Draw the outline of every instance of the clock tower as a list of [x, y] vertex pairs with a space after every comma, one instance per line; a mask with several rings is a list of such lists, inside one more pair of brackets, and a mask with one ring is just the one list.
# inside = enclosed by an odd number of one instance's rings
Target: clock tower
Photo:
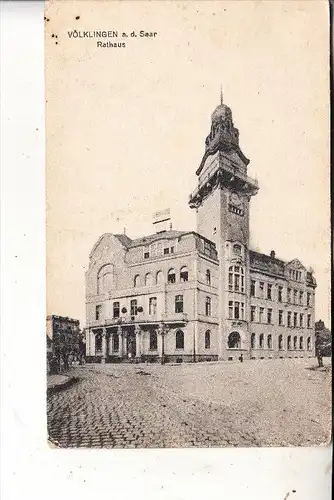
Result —
[[198, 185], [196, 189], [190, 196], [189, 205], [197, 211], [197, 232], [215, 243], [217, 248], [219, 263], [218, 326], [219, 359], [227, 359], [229, 352], [229, 339], [232, 333], [235, 338], [240, 338], [239, 346], [246, 358], [249, 351], [249, 290], [250, 286], [249, 271], [249, 207], [251, 197], [258, 192], [258, 182], [247, 175], [247, 168], [249, 161], [240, 149], [239, 142], [239, 131], [234, 127], [231, 109], [223, 103], [221, 94], [221, 103], [217, 106], [212, 115], [210, 132], [205, 141], [205, 151], [201, 162], [196, 172], [198, 179]]

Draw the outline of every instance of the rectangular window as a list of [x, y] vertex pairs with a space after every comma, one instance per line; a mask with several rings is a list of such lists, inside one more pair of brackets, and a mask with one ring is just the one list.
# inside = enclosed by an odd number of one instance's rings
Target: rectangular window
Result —
[[298, 290], [294, 290], [294, 304], [298, 304]]
[[149, 315], [156, 315], [157, 303], [157, 298], [155, 297], [150, 297], [149, 300]]
[[233, 301], [229, 301], [229, 318], [232, 319], [233, 317]]
[[311, 328], [311, 314], [308, 314], [307, 317], [307, 328]]
[[113, 317], [115, 318], [119, 318], [120, 316], [120, 303], [118, 302], [114, 302], [113, 305]]
[[290, 303], [291, 303], [291, 288], [288, 288], [287, 291], [287, 302]]
[[267, 312], [267, 323], [270, 324], [272, 323], [272, 309], [269, 308]]
[[307, 292], [307, 306], [310, 306], [311, 304], [311, 293], [309, 292]]
[[241, 319], [244, 320], [244, 302], [241, 302], [240, 305], [241, 315]]
[[295, 328], [296, 326], [297, 328], [297, 312], [294, 312], [294, 324], [293, 322]]
[[170, 250], [169, 248], [164, 248], [164, 253], [165, 255], [169, 254]]
[[263, 323], [264, 317], [264, 308], [262, 307], [260, 307], [259, 314], [259, 322], [262, 323]]
[[255, 290], [256, 282], [255, 280], [251, 280], [251, 282], [250, 293], [252, 297], [255, 297]]
[[300, 328], [303, 328], [304, 326], [304, 317], [302, 313], [300, 313], [299, 320], [300, 325], [299, 323]]
[[240, 303], [236, 301], [235, 303], [234, 301], [234, 317], [235, 319], [239, 319], [240, 317]]
[[281, 302], [282, 302], [283, 298], [283, 288], [284, 287], [280, 286], [278, 288], [278, 301]]
[[251, 306], [251, 322], [254, 322], [255, 320], [256, 312], [256, 308], [255, 306]]
[[150, 257], [150, 251], [149, 246], [145, 246], [144, 249], [144, 259], [146, 259]]
[[96, 321], [101, 320], [102, 316], [102, 305], [97, 305], [95, 308], [95, 319]]
[[211, 334], [210, 330], [209, 330], [205, 332], [205, 349], [210, 349], [211, 340], [210, 338]]
[[292, 314], [291, 311], [288, 311], [287, 316], [287, 326], [290, 327], [291, 327], [291, 318]]
[[260, 297], [263, 298], [264, 296], [264, 282], [260, 282], [259, 285], [260, 293]]
[[283, 310], [279, 310], [279, 325], [283, 326], [282, 325], [284, 324], [283, 317]]
[[173, 246], [171, 247], [170, 248], [170, 253], [174, 253], [174, 246]]
[[137, 315], [137, 301], [138, 300], [135, 299], [131, 300], [130, 305], [130, 315], [133, 316]]
[[182, 313], [183, 311], [183, 295], [176, 295], [175, 300], [175, 313]]
[[271, 284], [267, 284], [267, 298], [268, 300], [272, 300], [272, 286]]
[[205, 312], [206, 316], [211, 316], [211, 299], [210, 297], [206, 297], [205, 306]]
[[303, 305], [303, 291], [300, 291], [299, 294], [299, 301], [300, 305]]

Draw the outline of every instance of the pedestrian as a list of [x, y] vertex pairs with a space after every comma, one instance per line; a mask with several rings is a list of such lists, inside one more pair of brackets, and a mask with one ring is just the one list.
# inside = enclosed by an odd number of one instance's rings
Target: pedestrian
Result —
[[239, 357], [239, 360], [242, 364], [243, 360], [243, 353], [241, 353]]

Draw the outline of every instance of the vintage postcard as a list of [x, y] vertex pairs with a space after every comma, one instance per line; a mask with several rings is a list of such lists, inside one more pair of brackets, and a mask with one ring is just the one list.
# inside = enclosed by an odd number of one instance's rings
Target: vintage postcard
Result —
[[50, 445], [63, 448], [144, 448], [310, 446], [327, 444], [331, 437], [330, 232], [329, 75], [329, 4], [324, 1], [129, 1], [59, 0], [45, 3], [47, 263], [47, 424]]

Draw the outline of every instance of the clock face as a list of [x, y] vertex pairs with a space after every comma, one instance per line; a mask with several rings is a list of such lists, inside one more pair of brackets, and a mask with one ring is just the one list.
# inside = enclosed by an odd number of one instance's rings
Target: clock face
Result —
[[235, 192], [234, 192], [232, 193], [231, 194], [231, 203], [236, 206], [240, 206], [242, 204], [242, 200], [239, 194]]

